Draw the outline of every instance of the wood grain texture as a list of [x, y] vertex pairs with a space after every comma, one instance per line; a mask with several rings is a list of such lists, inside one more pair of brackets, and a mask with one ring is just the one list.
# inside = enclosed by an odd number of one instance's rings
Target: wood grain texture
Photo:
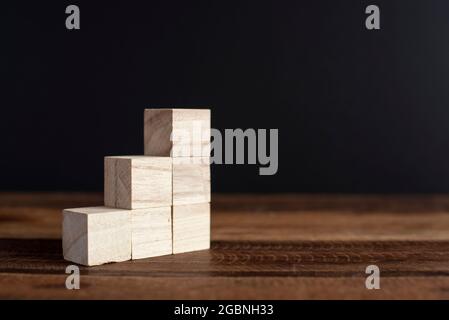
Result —
[[173, 254], [209, 249], [210, 247], [210, 203], [201, 203], [199, 204], [194, 204], [173, 206]]
[[[62, 259], [61, 236], [62, 208], [99, 205], [103, 202], [103, 194], [76, 193], [0, 193], [0, 298], [77, 299], [324, 299], [449, 299], [449, 195], [380, 196], [374, 195], [213, 195], [211, 218], [211, 249], [194, 252], [81, 268], [81, 290], [65, 290], [65, 268], [70, 263]], [[365, 267], [370, 264], [377, 264], [381, 271], [381, 290], [365, 290]]]
[[105, 171], [104, 178], [104, 202], [105, 206], [110, 207], [128, 209], [134, 209], [170, 206], [172, 203], [172, 165], [171, 158], [165, 157], [135, 156], [116, 156], [112, 157], [105, 157], [104, 166]]
[[88, 266], [98, 265], [111, 262], [121, 262], [131, 259], [131, 212], [124, 210], [113, 209], [104, 207], [86, 207], [84, 208], [65, 209], [63, 212], [63, 235], [62, 239], [63, 253], [64, 258], [69, 261]]
[[144, 155], [174, 157], [189, 157], [210, 156], [210, 140], [211, 134], [210, 109], [145, 109], [144, 114]]
[[173, 130], [173, 113], [172, 109], [144, 109], [144, 154], [152, 156], [170, 156], [172, 149], [171, 135]]
[[211, 202], [211, 191], [210, 187], [211, 183], [210, 172], [210, 157], [194, 157], [190, 158], [173, 158], [173, 206], [188, 204], [203, 203]]
[[152, 208], [132, 210], [131, 214], [132, 222], [132, 259], [139, 259], [171, 254], [172, 254], [172, 230], [171, 207], [163, 207], [159, 208]]
[[104, 157], [104, 205], [110, 207], [117, 208], [132, 209], [132, 169], [131, 158], [111, 157]]

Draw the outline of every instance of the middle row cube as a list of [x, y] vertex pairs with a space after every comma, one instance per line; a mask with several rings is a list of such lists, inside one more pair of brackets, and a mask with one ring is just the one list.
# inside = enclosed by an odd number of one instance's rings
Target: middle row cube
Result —
[[105, 206], [126, 209], [135, 209], [210, 202], [210, 166], [208, 157], [188, 158], [155, 157], [150, 156], [111, 156], [105, 157], [104, 166], [104, 198]]

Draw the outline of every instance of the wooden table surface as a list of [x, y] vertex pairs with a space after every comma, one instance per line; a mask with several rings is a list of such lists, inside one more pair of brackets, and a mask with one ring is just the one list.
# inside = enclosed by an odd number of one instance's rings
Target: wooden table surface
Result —
[[[313, 195], [213, 195], [212, 216], [212, 239], [211, 250], [90, 267], [81, 267], [81, 290], [69, 290], [65, 289], [65, 269], [70, 263], [62, 259], [61, 236], [61, 212], [62, 208], [96, 205], [102, 204], [102, 194], [92, 193], [0, 193], [0, 298], [127, 299], [360, 299], [449, 298], [449, 196], [442, 195], [426, 196], [381, 196]], [[365, 285], [365, 267], [376, 264], [381, 270], [380, 290], [366, 290]]]

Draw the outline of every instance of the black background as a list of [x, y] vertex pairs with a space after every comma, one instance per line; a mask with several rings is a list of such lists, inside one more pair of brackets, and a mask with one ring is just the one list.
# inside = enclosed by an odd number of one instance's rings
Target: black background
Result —
[[[372, 1], [349, 0], [271, 1], [185, 1], [72, 1], [22, 1], [3, 3], [0, 8], [1, 125], [0, 190], [101, 190], [103, 182], [103, 155], [139, 154], [143, 153], [143, 109], [150, 107], [186, 107], [211, 106], [213, 128], [279, 128], [279, 170], [276, 176], [259, 176], [257, 165], [213, 165], [213, 192], [448, 192], [449, 185], [449, 1], [404, 0]], [[370, 4], [379, 5], [381, 12], [381, 30], [370, 31], [365, 28], [365, 7]], [[65, 29], [65, 7], [70, 4], [79, 5], [81, 13], [81, 30]]]

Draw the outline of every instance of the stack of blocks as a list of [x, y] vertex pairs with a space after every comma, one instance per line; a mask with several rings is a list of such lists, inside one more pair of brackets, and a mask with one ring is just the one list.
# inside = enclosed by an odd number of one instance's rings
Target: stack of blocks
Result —
[[65, 259], [80, 264], [89, 266], [129, 260], [208, 249], [210, 244], [210, 109], [146, 109], [144, 113], [144, 156], [109, 156], [104, 158], [104, 206], [69, 209], [63, 210], [63, 253]]

